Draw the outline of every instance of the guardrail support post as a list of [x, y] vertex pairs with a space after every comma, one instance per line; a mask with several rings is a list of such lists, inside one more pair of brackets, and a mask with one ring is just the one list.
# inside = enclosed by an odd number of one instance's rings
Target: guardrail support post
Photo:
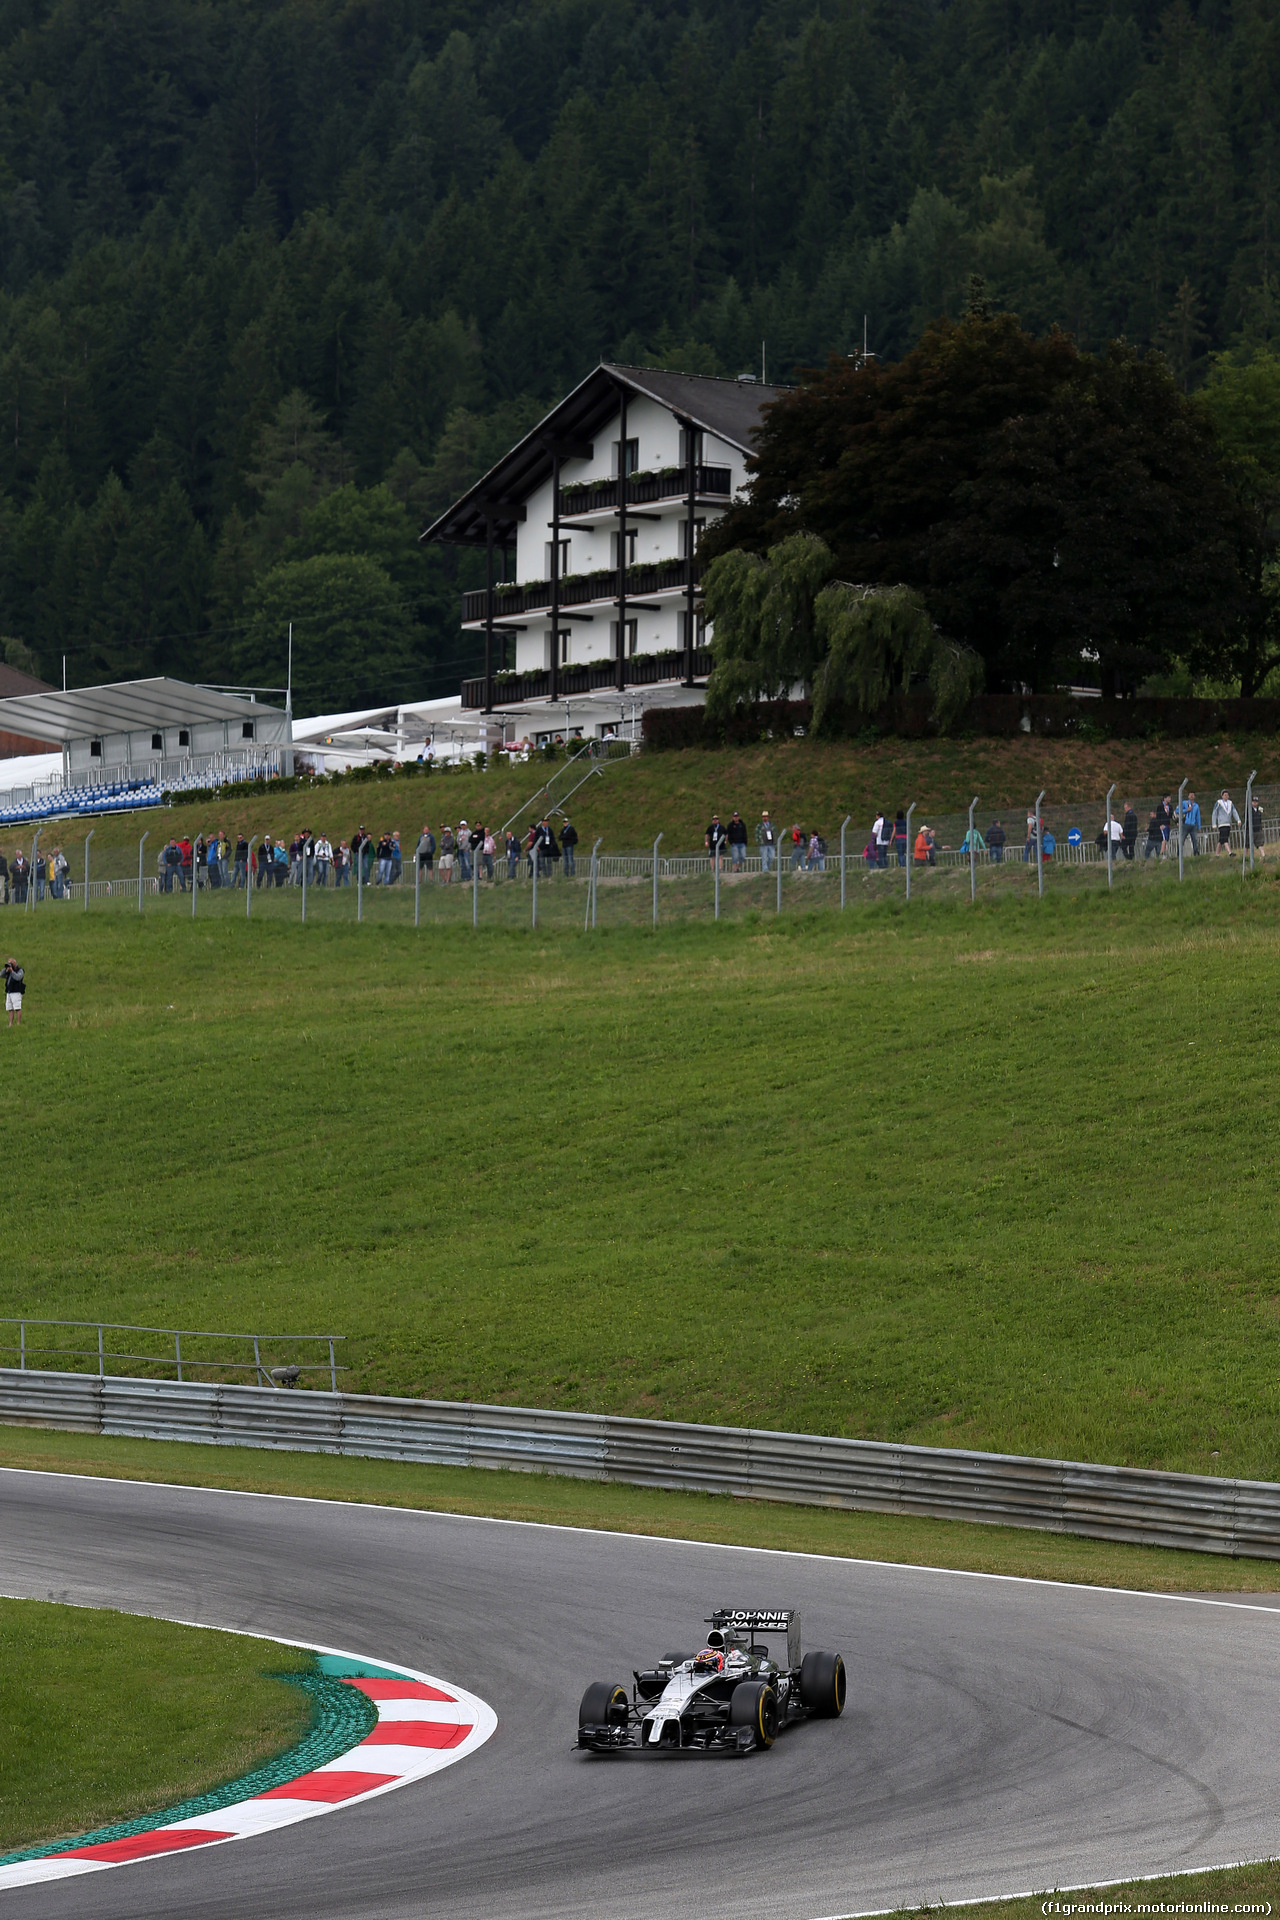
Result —
[[840, 829], [840, 901], [841, 911], [845, 910], [846, 902], [846, 832], [851, 816], [845, 816]]
[[913, 802], [907, 809], [906, 818], [905, 858], [906, 886], [906, 899], [909, 903], [911, 895], [911, 882], [913, 851], [911, 836], [911, 821], [917, 803]]
[[653, 844], [652, 859], [652, 927], [656, 930], [658, 923], [658, 848], [664, 835], [660, 831]]
[[149, 829], [141, 837], [139, 844], [138, 883], [138, 911], [141, 916], [143, 912], [143, 850], [146, 842], [149, 837]]
[[971, 885], [971, 903], [976, 901], [976, 857], [974, 843], [974, 813], [980, 796], [975, 796], [968, 811], [968, 839]]
[[180, 1349], [180, 1332], [175, 1331], [175, 1353], [177, 1373], [177, 1378], [180, 1383], [183, 1380], [181, 1350]]
[[1254, 850], [1252, 817], [1253, 813], [1251, 799], [1253, 782], [1256, 777], [1256, 769], [1251, 772], [1247, 783], [1246, 795], [1245, 831], [1242, 848], [1242, 879], [1244, 876], [1246, 851], [1250, 871], [1254, 871]]
[[1043, 831], [1041, 809], [1045, 790], [1040, 790], [1035, 805], [1035, 855], [1037, 868], [1038, 896], [1043, 898], [1044, 884]]
[[1179, 787], [1177, 804], [1175, 816], [1178, 842], [1178, 875], [1180, 884], [1183, 879], [1184, 858], [1183, 853], [1184, 828], [1183, 807], [1183, 797], [1189, 778], [1184, 778]]
[[97, 1328], [98, 1342], [99, 1374], [100, 1379], [105, 1377], [104, 1354], [104, 1340], [103, 1327], [100, 1323]]
[[20, 1370], [25, 1370], [25, 1321], [20, 1321]]
[[1107, 847], [1107, 863], [1108, 883], [1109, 889], [1113, 884], [1113, 847], [1112, 830], [1112, 796], [1115, 790], [1116, 783], [1112, 783], [1107, 792], [1106, 801], [1107, 814], [1106, 825]]
[[85, 841], [84, 870], [84, 910], [87, 911], [89, 900], [90, 870], [90, 843], [97, 829], [91, 829], [87, 835]]
[[330, 1337], [328, 1344], [331, 1378], [331, 1391], [336, 1394], [336, 1364], [334, 1352], [334, 1342]]

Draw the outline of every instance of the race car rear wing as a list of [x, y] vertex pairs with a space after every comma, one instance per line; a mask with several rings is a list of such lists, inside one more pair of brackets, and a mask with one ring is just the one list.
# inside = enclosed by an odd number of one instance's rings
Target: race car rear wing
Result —
[[801, 1664], [801, 1614], [797, 1609], [716, 1609], [707, 1622], [711, 1626], [736, 1633], [748, 1632], [752, 1635], [776, 1636], [785, 1633], [787, 1640], [787, 1667], [796, 1670]]

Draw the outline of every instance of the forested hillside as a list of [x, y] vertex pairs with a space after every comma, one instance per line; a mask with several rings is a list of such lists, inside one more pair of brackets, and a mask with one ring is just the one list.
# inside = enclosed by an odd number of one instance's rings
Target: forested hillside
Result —
[[962, 310], [970, 272], [1036, 331], [1058, 320], [1090, 348], [1117, 334], [1163, 347], [1180, 382], [1195, 385], [1213, 348], [1269, 341], [1280, 330], [1275, 255], [1280, 204], [1280, 10], [1274, 0], [1162, 7], [1145, 0], [775, 0], [527, 0], [499, 6], [482, 0], [251, 0], [7, 0], [0, 7], [0, 627], [9, 657], [74, 681], [150, 671], [281, 684], [287, 620], [294, 619], [300, 707], [452, 689], [465, 663], [455, 599], [468, 562], [415, 548], [419, 527], [601, 355], [732, 375], [766, 361], [770, 378], [862, 344], [897, 358], [935, 314]]

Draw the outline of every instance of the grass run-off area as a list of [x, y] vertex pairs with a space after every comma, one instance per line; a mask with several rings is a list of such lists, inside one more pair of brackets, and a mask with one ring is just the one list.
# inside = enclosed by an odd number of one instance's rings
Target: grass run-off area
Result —
[[3, 924], [30, 982], [22, 1028], [6, 1032], [8, 1214], [3, 1313], [261, 1333], [334, 1331], [347, 1335], [345, 1384], [369, 1390], [741, 1423], [1268, 1478], [1280, 1475], [1276, 1170], [1277, 1040], [1268, 1010], [1280, 983], [1280, 885], [1269, 867], [1246, 882], [1202, 860], [1186, 884], [944, 901], [862, 903], [834, 912], [647, 931], [434, 927], [206, 914], [10, 910]]
[[311, 1708], [304, 1692], [274, 1676], [311, 1670], [313, 1656], [273, 1642], [125, 1614], [30, 1600], [0, 1599], [0, 1853], [84, 1832], [178, 1803], [237, 1776], [294, 1744], [306, 1730]]

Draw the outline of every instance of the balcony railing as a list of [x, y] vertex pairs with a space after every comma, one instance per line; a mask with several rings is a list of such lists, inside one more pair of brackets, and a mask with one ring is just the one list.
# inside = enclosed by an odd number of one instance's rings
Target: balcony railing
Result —
[[[558, 674], [558, 698], [576, 697], [617, 687], [617, 661], [605, 659], [578, 666], [562, 666]], [[494, 703], [501, 706], [548, 699], [552, 689], [549, 669], [515, 674], [494, 674]], [[630, 686], [651, 685], [683, 679], [684, 653], [670, 652], [652, 656], [638, 656], [624, 661], [625, 685]], [[462, 705], [465, 710], [484, 708], [485, 683], [482, 676], [462, 682]], [[693, 656], [693, 677], [704, 680], [711, 672], [714, 657], [709, 649], [696, 649]]]
[[[681, 467], [630, 476], [626, 484], [626, 502], [637, 506], [669, 499], [688, 498], [688, 470]], [[562, 487], [560, 491], [560, 514], [571, 518], [580, 514], [618, 508], [618, 480], [614, 479]], [[695, 493], [700, 496], [727, 499], [731, 492], [731, 468], [700, 465], [695, 468]]]
[[[687, 560], [681, 559], [633, 566], [626, 569], [626, 594], [629, 599], [643, 599], [658, 593], [688, 586]], [[560, 583], [559, 605], [567, 608], [591, 603], [616, 601], [619, 593], [618, 569], [600, 569], [588, 573], [566, 576]], [[515, 587], [494, 596], [494, 620], [509, 621], [524, 613], [544, 611], [551, 607], [551, 583], [544, 581]], [[486, 620], [487, 591], [483, 589], [463, 594], [462, 620], [465, 625]], [[700, 579], [704, 570], [702, 562], [695, 557], [695, 581]]]

